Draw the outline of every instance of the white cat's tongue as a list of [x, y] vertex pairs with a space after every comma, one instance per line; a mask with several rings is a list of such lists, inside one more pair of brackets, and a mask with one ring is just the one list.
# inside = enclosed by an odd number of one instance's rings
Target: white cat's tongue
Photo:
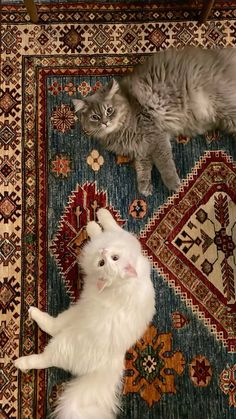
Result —
[[103, 290], [108, 284], [108, 282], [102, 278], [101, 278], [97, 280], [97, 287], [99, 291], [103, 291]]

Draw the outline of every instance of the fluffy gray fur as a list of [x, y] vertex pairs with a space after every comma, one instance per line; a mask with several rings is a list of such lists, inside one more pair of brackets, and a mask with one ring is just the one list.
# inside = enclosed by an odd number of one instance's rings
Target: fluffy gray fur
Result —
[[139, 191], [146, 196], [152, 194], [151, 173], [153, 164], [157, 167], [166, 186], [173, 191], [178, 189], [180, 182], [173, 158], [170, 139], [181, 134], [187, 136], [194, 136], [216, 128], [236, 133], [236, 50], [231, 48], [219, 50], [204, 50], [200, 48], [187, 47], [182, 50], [169, 49], [149, 56], [145, 63], [136, 67], [133, 73], [124, 77], [119, 83], [113, 79], [109, 84], [83, 100], [74, 100], [75, 110], [78, 115], [82, 128], [86, 134], [99, 140], [105, 148], [119, 155], [125, 155], [134, 158]]

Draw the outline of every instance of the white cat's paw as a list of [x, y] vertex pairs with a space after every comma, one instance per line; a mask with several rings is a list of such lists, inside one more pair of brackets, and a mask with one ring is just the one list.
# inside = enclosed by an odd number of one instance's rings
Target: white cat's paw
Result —
[[15, 367], [19, 369], [23, 372], [28, 370], [29, 369], [28, 364], [27, 356], [22, 356], [24, 357], [21, 357], [14, 361], [14, 363]]
[[33, 306], [29, 306], [31, 307], [28, 309], [28, 316], [31, 321], [33, 318], [33, 311], [37, 308]]
[[28, 315], [30, 319], [35, 320], [36, 317], [38, 312], [42, 312], [36, 307], [32, 306], [28, 309]]
[[86, 229], [87, 233], [89, 237], [93, 237], [101, 233], [101, 231], [102, 231], [100, 227], [95, 221], [92, 221], [88, 223]]
[[110, 212], [105, 208], [100, 208], [97, 212], [97, 217], [100, 224], [103, 225], [103, 222], [107, 220], [108, 219], [112, 218], [113, 220], [113, 218]]

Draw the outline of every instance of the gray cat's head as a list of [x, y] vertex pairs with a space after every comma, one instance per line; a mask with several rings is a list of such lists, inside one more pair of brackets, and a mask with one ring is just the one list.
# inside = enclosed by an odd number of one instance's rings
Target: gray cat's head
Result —
[[75, 111], [79, 117], [80, 123], [82, 128], [87, 135], [100, 139], [104, 139], [110, 134], [119, 131], [124, 124], [128, 110], [128, 102], [121, 94], [118, 82], [113, 79], [112, 81], [92, 95], [82, 100], [75, 99], [73, 102], [75, 106]]

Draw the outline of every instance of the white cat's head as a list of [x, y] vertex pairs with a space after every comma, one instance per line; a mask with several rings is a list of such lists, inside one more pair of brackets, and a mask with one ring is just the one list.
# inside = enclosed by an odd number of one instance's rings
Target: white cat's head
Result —
[[100, 139], [104, 139], [110, 134], [117, 131], [122, 127], [127, 116], [127, 102], [121, 94], [118, 82], [114, 79], [109, 83], [93, 94], [83, 99], [77, 99], [73, 100], [75, 111], [79, 118], [81, 126], [84, 132], [89, 136]]
[[135, 281], [138, 275], [136, 269], [137, 260], [141, 253], [141, 247], [137, 239], [132, 235], [121, 229], [116, 231], [102, 231], [100, 227], [97, 223], [93, 222], [88, 224], [88, 235], [92, 232], [90, 240], [83, 250], [80, 263], [86, 275], [86, 281], [88, 281], [100, 292], [109, 287], [119, 287], [125, 285], [130, 281]]

